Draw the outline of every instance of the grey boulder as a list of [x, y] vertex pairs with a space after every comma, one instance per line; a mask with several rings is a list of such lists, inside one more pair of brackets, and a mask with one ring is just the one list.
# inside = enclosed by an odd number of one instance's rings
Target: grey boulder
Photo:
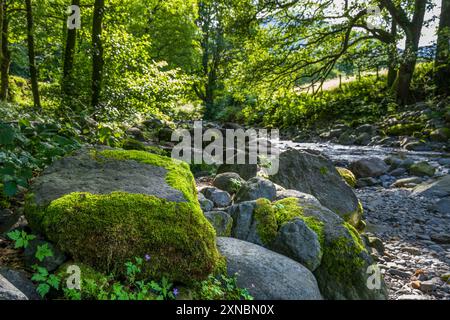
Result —
[[246, 182], [240, 189], [236, 195], [235, 202], [239, 202], [250, 201], [259, 199], [264, 198], [273, 201], [276, 196], [276, 188], [273, 182], [270, 181], [261, 177], [254, 177]]
[[239, 287], [247, 288], [255, 300], [323, 300], [313, 273], [300, 264], [286, 257], [254, 244], [231, 238], [217, 238], [218, 249], [227, 261], [227, 271], [230, 276], [237, 274], [237, 283]]
[[212, 212], [208, 212], [204, 213], [205, 216], [212, 225], [216, 231], [217, 236], [222, 237], [227, 237], [231, 235], [231, 231], [233, 223], [233, 220], [229, 214], [225, 212], [221, 211], [210, 211]]
[[216, 207], [224, 208], [225, 207], [229, 206], [231, 202], [231, 197], [229, 193], [225, 191], [217, 189], [218, 188], [212, 187], [207, 187], [203, 189], [202, 188], [201, 193], [203, 193], [206, 198], [213, 202]]
[[264, 245], [259, 235], [257, 230], [258, 224], [254, 216], [254, 212], [257, 205], [256, 201], [248, 201], [240, 203], [234, 205], [229, 208], [228, 212], [231, 216], [233, 220], [232, 235], [235, 238], [242, 240], [260, 245]]
[[315, 232], [310, 229], [302, 219], [296, 218], [284, 224], [280, 229], [273, 243], [269, 248], [273, 250], [303, 264], [307, 268], [312, 271], [316, 270], [320, 265], [322, 257], [322, 252], [318, 236]]
[[5, 278], [0, 274], [0, 300], [28, 300], [24, 293], [23, 293], [12, 284]]
[[419, 185], [414, 189], [413, 194], [419, 196], [423, 196], [433, 198], [442, 198], [450, 196], [450, 175], [447, 175], [437, 180], [425, 182]]
[[230, 172], [226, 173], [218, 174], [215, 178], [213, 182], [213, 186], [217, 188], [225, 191], [231, 194], [232, 194], [236, 193], [245, 182], [245, 180], [240, 177], [239, 174], [233, 172]]
[[200, 205], [201, 208], [203, 212], [207, 212], [211, 211], [214, 207], [214, 203], [210, 200], [205, 197], [202, 193], [198, 193], [198, 198]]
[[389, 170], [389, 166], [382, 160], [378, 158], [368, 158], [366, 159], [361, 159], [352, 163], [350, 166], [350, 170], [354, 173], [357, 178], [378, 177], [384, 174]]
[[314, 154], [299, 150], [291, 149], [281, 154], [279, 160], [279, 172], [269, 178], [274, 182], [287, 189], [293, 189], [304, 193], [313, 195], [324, 206], [332, 210], [356, 227], [360, 222], [362, 213], [360, 209], [359, 201], [351, 187], [347, 185], [338, 172], [332, 162], [321, 155]]
[[11, 269], [7, 268], [0, 268], [0, 300], [41, 300], [36, 291], [36, 287], [26, 274], [24, 272]]

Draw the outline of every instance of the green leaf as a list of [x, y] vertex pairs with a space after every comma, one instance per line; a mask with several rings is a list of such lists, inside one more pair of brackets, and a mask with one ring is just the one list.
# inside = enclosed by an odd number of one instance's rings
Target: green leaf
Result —
[[31, 125], [30, 121], [27, 119], [20, 119], [18, 122], [19, 125], [23, 127], [30, 127]]
[[47, 279], [47, 277], [39, 273], [34, 273], [31, 279], [31, 280], [35, 282], [45, 282]]
[[0, 145], [12, 145], [14, 141], [16, 133], [14, 128], [11, 125], [7, 124], [0, 124]]
[[17, 191], [17, 183], [14, 181], [8, 181], [4, 183], [4, 185], [3, 189], [6, 196], [11, 197], [16, 195]]
[[49, 247], [48, 244], [46, 244], [38, 246], [35, 255], [35, 257], [41, 262], [47, 257], [51, 257], [53, 256], [53, 252], [52, 251]]
[[47, 283], [53, 287], [54, 289], [58, 289], [59, 288], [60, 280], [57, 276], [53, 275], [50, 275], [47, 281]]
[[38, 285], [37, 290], [36, 290], [39, 295], [43, 298], [47, 295], [50, 290], [50, 286], [49, 285], [45, 283], [42, 283]]
[[7, 233], [7, 236], [12, 240], [16, 241], [20, 238], [21, 234], [22, 233], [18, 230], [17, 230]]

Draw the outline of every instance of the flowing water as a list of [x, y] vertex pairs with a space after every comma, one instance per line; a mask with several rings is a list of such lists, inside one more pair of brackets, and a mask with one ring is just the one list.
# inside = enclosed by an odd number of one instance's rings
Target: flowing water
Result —
[[416, 162], [427, 161], [438, 169], [437, 175], [441, 175], [449, 173], [449, 169], [442, 166], [438, 161], [446, 158], [450, 160], [450, 154], [448, 154], [437, 152], [424, 152], [410, 151], [403, 149], [378, 146], [347, 146], [325, 142], [326, 143], [297, 143], [290, 141], [280, 141], [279, 144], [280, 152], [288, 148], [301, 149], [307, 149], [320, 152], [326, 156], [334, 162], [346, 164], [365, 158], [369, 158], [374, 157], [384, 159], [390, 156], [394, 156], [402, 158], [408, 158]]

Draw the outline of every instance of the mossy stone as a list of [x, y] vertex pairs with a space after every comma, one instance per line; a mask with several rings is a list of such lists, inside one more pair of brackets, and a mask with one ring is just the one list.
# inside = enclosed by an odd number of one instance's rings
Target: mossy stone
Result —
[[337, 167], [337, 170], [341, 176], [346, 182], [347, 184], [353, 188], [357, 187], [356, 186], [357, 181], [355, 175], [349, 170], [345, 168]]
[[275, 213], [279, 226], [296, 218], [302, 219], [310, 229], [316, 233], [319, 239], [323, 255], [320, 266], [314, 272], [322, 293], [328, 299], [386, 299], [386, 290], [383, 282], [380, 290], [369, 290], [366, 285], [368, 276], [366, 273], [367, 268], [373, 263], [367, 251], [357, 230], [351, 225], [326, 208], [317, 206], [302, 199], [292, 198], [288, 198], [274, 203]]
[[[28, 194], [25, 214], [32, 228], [40, 232], [76, 261], [84, 263], [100, 272], [120, 274], [124, 273], [124, 263], [137, 257], [152, 256], [151, 262], [143, 269], [143, 274], [157, 278], [166, 275], [173, 281], [187, 282], [197, 279], [202, 279], [215, 270], [221, 258], [216, 248], [214, 229], [204, 216], [198, 202], [194, 179], [187, 164], [164, 157], [141, 151], [107, 150], [88, 150], [92, 161], [97, 163], [89, 165], [85, 163], [87, 170], [93, 170], [92, 174], [101, 176], [111, 161], [130, 163], [130, 171], [141, 169], [135, 162], [165, 170], [165, 183], [182, 195], [182, 199], [168, 191], [159, 195], [150, 194], [152, 186], [145, 185], [135, 186], [136, 193], [122, 190], [112, 191], [103, 193], [95, 193], [88, 190], [96, 190], [95, 181], [84, 190], [82, 182], [74, 183], [79, 190], [69, 190], [65, 184], [62, 188], [67, 193], [48, 199], [37, 201], [34, 193]], [[76, 154], [74, 159], [62, 159], [60, 164], [46, 172], [57, 181], [63, 181], [55, 178], [64, 170], [64, 163], [77, 162]], [[46, 179], [44, 172], [43, 182], [35, 184], [40, 189], [48, 187], [52, 180]], [[128, 172], [122, 172], [125, 179]], [[42, 191], [34, 189], [35, 194]]]

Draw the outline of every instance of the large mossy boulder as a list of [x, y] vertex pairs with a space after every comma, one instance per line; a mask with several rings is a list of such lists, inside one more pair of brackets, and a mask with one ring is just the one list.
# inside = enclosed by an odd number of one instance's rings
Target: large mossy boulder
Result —
[[144, 273], [157, 278], [165, 275], [174, 281], [187, 282], [194, 279], [202, 279], [216, 269], [221, 258], [216, 248], [214, 229], [204, 216], [198, 202], [194, 179], [187, 164], [165, 157], [141, 151], [128, 151], [112, 149], [84, 149], [55, 162], [35, 181], [27, 198], [25, 214], [32, 228], [54, 243], [77, 262], [85, 263], [101, 272], [120, 274], [124, 271], [124, 263], [138, 257], [151, 256], [151, 263], [146, 264]]
[[255, 202], [244, 203], [234, 207], [233, 216], [235, 223], [233, 227], [233, 235], [241, 239], [259, 244], [269, 249], [284, 255], [300, 263], [314, 272], [323, 296], [328, 299], [386, 299], [386, 290], [382, 279], [380, 280], [381, 286], [379, 290], [371, 290], [367, 285], [370, 276], [367, 272], [373, 262], [363, 243], [359, 234], [356, 229], [333, 212], [314, 201], [303, 198], [286, 198], [272, 203], [265, 199], [261, 199]]
[[357, 227], [360, 225], [362, 214], [362, 207], [351, 187], [344, 181], [332, 162], [321, 155], [314, 154], [300, 150], [290, 149], [281, 154], [279, 160], [279, 170], [277, 174], [270, 177], [273, 182], [287, 189], [291, 189], [312, 195], [318, 199], [322, 205], [335, 212], [346, 221]]

